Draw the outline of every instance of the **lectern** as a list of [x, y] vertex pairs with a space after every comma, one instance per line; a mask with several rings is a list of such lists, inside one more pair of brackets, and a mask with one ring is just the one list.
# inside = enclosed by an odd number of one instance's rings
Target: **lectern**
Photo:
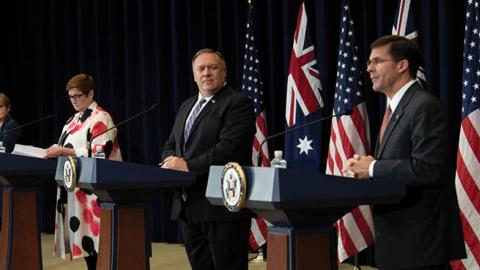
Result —
[[[402, 184], [383, 183], [321, 174], [309, 172], [275, 168], [243, 167], [247, 181], [247, 194], [245, 206], [272, 223], [273, 227], [269, 228], [267, 270], [286, 270], [337, 269], [337, 263], [335, 233], [332, 227], [335, 221], [358, 205], [392, 203], [401, 200], [405, 193], [405, 188]], [[206, 195], [209, 201], [215, 205], [223, 205], [221, 185], [222, 166], [211, 166]]]
[[39, 225], [39, 214], [37, 205], [40, 188], [46, 181], [54, 176], [56, 161], [10, 154], [0, 153], [0, 183], [3, 187], [3, 197], [2, 230], [0, 236], [0, 269], [42, 269], [41, 247]]
[[[151, 245], [146, 235], [145, 207], [149, 197], [155, 189], [183, 187], [190, 185], [196, 180], [193, 173], [169, 170], [158, 167], [132, 163], [90, 158], [76, 158], [76, 167], [78, 186], [83, 189], [90, 190], [98, 196], [101, 208], [100, 225], [100, 242], [97, 269], [119, 269], [149, 269], [149, 258], [151, 251]], [[64, 168], [65, 158], [61, 156], [58, 160], [55, 178], [60, 185], [64, 185]]]

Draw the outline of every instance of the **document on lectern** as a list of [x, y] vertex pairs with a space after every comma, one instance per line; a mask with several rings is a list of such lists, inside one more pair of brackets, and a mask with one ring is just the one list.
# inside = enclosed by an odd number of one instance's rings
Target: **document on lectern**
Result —
[[36, 147], [29, 145], [16, 144], [12, 153], [13, 154], [19, 155], [32, 157], [43, 158], [46, 156], [46, 150], [43, 148]]

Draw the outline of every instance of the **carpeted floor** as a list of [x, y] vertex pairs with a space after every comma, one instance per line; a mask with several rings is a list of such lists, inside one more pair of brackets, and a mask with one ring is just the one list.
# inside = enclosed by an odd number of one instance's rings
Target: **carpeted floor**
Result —
[[[190, 269], [184, 249], [181, 244], [155, 243], [153, 245], [153, 255], [150, 261], [150, 269], [181, 270], [188, 270]], [[87, 269], [83, 259], [68, 261], [52, 256], [53, 234], [41, 234], [42, 242], [43, 264], [45, 270], [76, 270]], [[249, 270], [266, 270], [266, 262], [249, 262]], [[353, 270], [353, 266], [347, 265], [340, 265], [339, 270]], [[362, 270], [371, 270], [376, 269], [369, 267], [362, 267]], [[254, 254], [251, 255], [253, 258]]]

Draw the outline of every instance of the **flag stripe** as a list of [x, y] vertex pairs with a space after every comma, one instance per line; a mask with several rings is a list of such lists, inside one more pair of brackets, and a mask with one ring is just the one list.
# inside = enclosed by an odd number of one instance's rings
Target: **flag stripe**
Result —
[[398, 18], [397, 29], [397, 33], [402, 33], [402, 22], [404, 15], [405, 1], [401, 0], [400, 3], [400, 10]]
[[462, 118], [457, 156], [457, 168], [455, 181], [464, 236], [465, 246], [467, 253], [467, 258], [462, 260], [455, 261], [451, 263], [452, 268], [456, 270], [461, 269], [480, 269], [480, 238], [479, 234], [480, 220], [480, 165], [479, 161], [480, 157], [480, 106], [479, 102], [480, 94], [479, 88], [480, 82], [479, 62], [480, 58], [479, 51], [480, 38], [478, 31], [480, 24], [479, 19], [480, 13], [479, 0], [467, 0], [466, 13], [464, 42], [463, 65]]
[[345, 222], [351, 218], [351, 214], [350, 213], [346, 215], [343, 218], [338, 221], [339, 237], [340, 238], [338, 242], [342, 243], [343, 250], [341, 251], [342, 255], [346, 256], [345, 258], [352, 256], [356, 253], [356, 248], [353, 241], [350, 237], [350, 233], [347, 231], [347, 227], [351, 227], [349, 226], [345, 226]]
[[[268, 166], [269, 164], [268, 146], [266, 141], [260, 150], [260, 144], [264, 141], [267, 134], [266, 115], [263, 103], [263, 84], [259, 67], [259, 63], [258, 52], [255, 45], [253, 11], [253, 6], [249, 6], [246, 30], [245, 50], [242, 83], [242, 93], [249, 97], [253, 103], [256, 116], [256, 133], [253, 138], [252, 159], [252, 164], [257, 165], [259, 155], [262, 156], [261, 166]], [[267, 229], [265, 225], [265, 222], [262, 217], [251, 218], [251, 229], [249, 241], [252, 250], [256, 250], [266, 242], [267, 234]]]
[[[344, 164], [355, 154], [365, 155], [369, 150], [369, 135], [368, 120], [364, 98], [364, 91], [362, 81], [363, 77], [359, 60], [357, 56], [358, 52], [354, 32], [354, 23], [350, 16], [348, 2], [344, 0], [342, 6], [340, 44], [339, 48], [336, 87], [332, 114], [339, 114], [350, 110], [352, 114], [332, 119], [326, 174], [342, 175]], [[363, 206], [354, 209], [335, 223], [338, 233], [338, 259], [342, 261], [362, 250], [374, 242], [373, 223], [370, 206]]]
[[475, 235], [475, 231], [471, 226], [472, 223], [466, 220], [466, 217], [462, 214], [464, 213], [460, 213], [461, 219], [462, 219], [463, 229], [465, 235], [465, 239], [467, 246], [469, 249], [473, 258], [474, 258], [478, 266], [479, 264], [480, 266], [480, 250], [478, 246], [478, 238], [474, 238], [473, 235]]

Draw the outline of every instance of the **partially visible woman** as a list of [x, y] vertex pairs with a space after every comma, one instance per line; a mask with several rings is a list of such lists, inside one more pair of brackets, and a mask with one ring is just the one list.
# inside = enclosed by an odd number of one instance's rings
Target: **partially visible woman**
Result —
[[[92, 77], [86, 74], [80, 74], [71, 78], [66, 86], [67, 97], [77, 113], [68, 120], [64, 127], [58, 143], [46, 149], [46, 157], [51, 158], [62, 156], [71, 156], [86, 157], [94, 154], [99, 147], [103, 147], [106, 158], [113, 160], [122, 160], [121, 154], [116, 137], [117, 133], [116, 128], [102, 134], [108, 129], [114, 126], [111, 116], [94, 101], [94, 81]], [[95, 269], [96, 265], [99, 243], [100, 219], [100, 211], [96, 196], [78, 188], [72, 192], [68, 192], [62, 187], [58, 187], [57, 194], [56, 219], [54, 242], [54, 254], [65, 259], [68, 253], [72, 259], [84, 257], [87, 265], [88, 269]]]
[[19, 125], [10, 115], [11, 106], [9, 98], [4, 94], [0, 92], [0, 140], [3, 144], [7, 153], [11, 153], [14, 149], [14, 146], [21, 136], [21, 129], [17, 127], [19, 127]]

